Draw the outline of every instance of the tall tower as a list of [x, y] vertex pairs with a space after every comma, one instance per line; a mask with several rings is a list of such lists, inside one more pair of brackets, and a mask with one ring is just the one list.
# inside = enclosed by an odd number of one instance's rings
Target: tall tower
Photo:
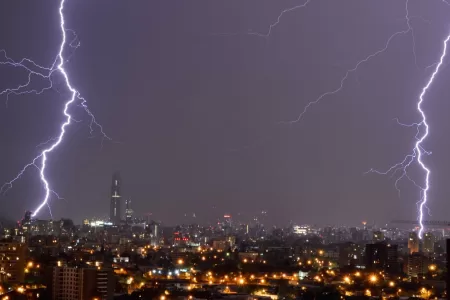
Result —
[[129, 225], [131, 224], [132, 219], [133, 211], [131, 207], [131, 200], [127, 199], [128, 200], [125, 200], [126, 205], [125, 212], [125, 216], [126, 224]]
[[121, 198], [121, 192], [120, 194], [121, 182], [120, 173], [118, 172], [113, 173], [111, 190], [110, 211], [110, 221], [115, 225], [120, 225], [121, 217], [121, 204], [120, 206]]

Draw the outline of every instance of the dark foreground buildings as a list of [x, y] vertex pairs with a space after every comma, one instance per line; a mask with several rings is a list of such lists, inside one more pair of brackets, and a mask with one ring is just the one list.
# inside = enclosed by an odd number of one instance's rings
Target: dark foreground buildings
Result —
[[446, 279], [447, 295], [447, 300], [450, 300], [450, 290], [449, 292], [450, 286], [450, 273], [448, 270], [450, 270], [450, 239], [447, 239], [446, 241], [447, 257], [446, 261], [447, 261], [447, 275]]
[[396, 274], [400, 272], [400, 268], [398, 260], [398, 245], [391, 245], [384, 242], [379, 242], [381, 243], [366, 244], [365, 254], [366, 258], [366, 268], [370, 270], [376, 270], [380, 271], [382, 270], [392, 274]]
[[57, 300], [69, 299], [73, 300], [90, 299], [102, 299], [106, 300], [113, 299], [114, 287], [114, 279], [112, 270], [108, 269], [87, 268], [69, 267], [54, 267], [49, 270], [47, 279], [49, 292], [51, 291], [52, 299]]

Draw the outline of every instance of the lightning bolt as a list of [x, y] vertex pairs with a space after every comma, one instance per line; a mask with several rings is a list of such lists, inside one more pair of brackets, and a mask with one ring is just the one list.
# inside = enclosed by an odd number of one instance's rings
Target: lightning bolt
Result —
[[[266, 33], [257, 32], [250, 30], [249, 31], [245, 33], [247, 35], [253, 35], [258, 37], [269, 38], [271, 34], [273, 29], [280, 23], [284, 15], [290, 12], [306, 7], [311, 1], [312, 0], [307, 0], [302, 4], [282, 10], [278, 16], [275, 22], [269, 25], [269, 27]], [[240, 32], [234, 33], [227, 32], [225, 33], [216, 33], [211, 35], [222, 36], [234, 36], [244, 34]]]
[[[357, 62], [352, 68], [346, 70], [344, 74], [341, 78], [338, 86], [334, 89], [323, 93], [313, 100], [306, 104], [302, 111], [295, 119], [287, 121], [280, 121], [279, 124], [293, 124], [299, 122], [310, 108], [314, 105], [317, 104], [326, 97], [332, 96], [342, 91], [346, 82], [351, 74], [357, 72], [360, 67], [364, 64], [387, 51], [392, 41], [397, 37], [401, 35], [405, 35], [411, 32], [413, 46], [412, 49], [416, 64], [417, 66], [414, 31], [411, 22], [411, 18], [422, 18], [415, 16], [410, 16], [408, 6], [410, 0], [405, 0], [405, 14], [404, 18], [406, 25], [406, 29], [394, 32], [387, 40], [383, 47], [369, 54], [365, 57]], [[245, 33], [247, 34], [267, 38], [269, 38], [274, 28], [279, 25], [282, 19], [285, 14], [305, 7], [311, 2], [308, 0], [302, 4], [283, 10], [278, 16], [275, 22], [270, 25], [266, 33], [251, 32]], [[236, 35], [231, 33], [220, 34], [221, 35]]]
[[266, 34], [255, 32], [250, 31], [248, 34], [257, 36], [267, 38], [271, 35], [272, 31], [272, 29], [276, 27], [281, 21], [281, 20], [285, 14], [305, 7], [309, 4], [311, 0], [306, 0], [303, 4], [299, 5], [289, 8], [285, 9], [282, 11], [281, 12], [274, 23], [270, 24], [270, 25]]
[[360, 67], [364, 64], [387, 51], [391, 43], [396, 37], [410, 33], [412, 37], [413, 49], [412, 49], [415, 60], [417, 63], [415, 48], [415, 40], [413, 28], [411, 25], [411, 18], [412, 18], [409, 14], [408, 3], [409, 5], [409, 0], [405, 0], [405, 19], [407, 28], [406, 29], [394, 32], [387, 40], [383, 47], [375, 52], [371, 53], [356, 63], [353, 68], [346, 70], [345, 74], [341, 79], [338, 86], [333, 90], [325, 92], [320, 95], [312, 101], [306, 104], [306, 105], [301, 112], [295, 119], [287, 121], [282, 121], [278, 123], [285, 124], [291, 124], [298, 123], [312, 106], [319, 103], [322, 100], [327, 97], [332, 96], [340, 92], [344, 87], [345, 83], [348, 79], [351, 74], [357, 72]]
[[[397, 118], [397, 123], [403, 126], [410, 127], [417, 127], [417, 133], [415, 137], [416, 141], [412, 153], [406, 156], [403, 161], [394, 165], [387, 170], [383, 172], [372, 169], [368, 171], [384, 175], [391, 174], [393, 177], [398, 170], [402, 173], [396, 180], [395, 185], [398, 191], [399, 191], [397, 184], [399, 181], [405, 177], [412, 182], [415, 186], [419, 188], [421, 192], [420, 200], [418, 201], [419, 213], [418, 219], [420, 227], [419, 232], [419, 238], [422, 238], [424, 227], [423, 221], [424, 209], [427, 209], [428, 195], [430, 186], [429, 181], [431, 171], [422, 160], [423, 156], [431, 154], [431, 152], [424, 150], [422, 144], [429, 134], [429, 127], [424, 110], [422, 109], [422, 105], [425, 100], [424, 97], [431, 86], [435, 78], [438, 74], [446, 56], [448, 43], [450, 39], [450, 33], [443, 42], [443, 47], [439, 61], [436, 65], [433, 72], [419, 95], [417, 105], [417, 109], [421, 116], [421, 120], [419, 123], [407, 124], [400, 123]], [[407, 174], [407, 170], [415, 161], [423, 171], [425, 175], [424, 181], [425, 185], [421, 186], [414, 182]]]
[[[402, 126], [416, 128], [415, 143], [411, 153], [405, 156], [402, 161], [392, 166], [387, 170], [382, 172], [372, 169], [365, 173], [375, 173], [384, 175], [397, 176], [395, 183], [395, 187], [400, 197], [400, 190], [398, 183], [405, 178], [414, 184], [420, 191], [419, 201], [417, 203], [419, 212], [418, 218], [420, 226], [419, 237], [422, 238], [424, 227], [423, 221], [424, 209], [429, 209], [427, 206], [428, 198], [430, 170], [423, 161], [423, 156], [432, 154], [421, 146], [429, 134], [429, 127], [426, 120], [426, 116], [422, 106], [426, 94], [438, 73], [442, 65], [447, 52], [447, 47], [450, 37], [450, 33], [444, 41], [443, 49], [439, 61], [423, 68], [426, 70], [429, 68], [434, 68], [434, 70], [419, 96], [417, 104], [417, 109], [421, 117], [421, 122], [410, 124], [405, 124], [396, 119], [397, 123]], [[303, 117], [310, 107], [318, 103], [325, 98], [339, 93], [344, 87], [345, 83], [351, 74], [357, 72], [360, 67], [365, 63], [387, 51], [392, 40], [398, 36], [403, 35], [411, 34], [412, 44], [412, 50], [415, 65], [419, 70], [416, 51], [416, 41], [414, 29], [411, 23], [413, 18], [418, 18], [425, 22], [431, 22], [420, 16], [411, 16], [408, 8], [409, 0], [405, 0], [405, 14], [404, 18], [406, 25], [405, 29], [393, 33], [387, 40], [384, 47], [368, 55], [364, 58], [356, 63], [353, 68], [347, 70], [341, 79], [339, 85], [333, 90], [327, 91], [308, 103], [306, 105], [298, 116], [294, 120], [278, 122], [282, 124], [291, 124], [298, 123]], [[266, 33], [247, 32], [247, 34], [259, 36], [260, 37], [269, 38], [274, 28], [280, 23], [282, 18], [285, 14], [307, 6], [311, 2], [308, 0], [302, 4], [283, 10], [279, 15], [275, 22], [270, 25]], [[413, 163], [417, 163], [423, 171], [425, 175], [424, 180], [425, 184], [422, 186], [413, 180], [408, 174], [408, 169]], [[450, 2], [446, 0], [440, 0], [445, 4], [450, 6]], [[227, 34], [231, 36], [236, 34]]]
[[[357, 72], [360, 67], [371, 60], [379, 56], [387, 51], [391, 43], [396, 37], [410, 33], [411, 32], [413, 48], [412, 50], [417, 67], [417, 63], [415, 45], [415, 40], [413, 28], [411, 24], [411, 19], [416, 18], [424, 19], [419, 16], [410, 16], [408, 6], [410, 0], [405, 0], [405, 14], [404, 18], [406, 27], [404, 30], [397, 31], [390, 35], [386, 41], [383, 47], [369, 54], [362, 59], [356, 62], [352, 68], [346, 70], [344, 74], [341, 78], [338, 85], [335, 89], [322, 93], [316, 98], [305, 105], [302, 111], [298, 114], [297, 118], [286, 121], [280, 121], [276, 124], [286, 124], [291, 125], [300, 122], [303, 117], [310, 108], [321, 101], [325, 98], [338, 94], [343, 88], [350, 75]], [[266, 33], [248, 32], [246, 34], [265, 38], [269, 38], [274, 28], [279, 25], [284, 15], [290, 12], [307, 7], [311, 0], [308, 0], [302, 4], [281, 11], [274, 23], [270, 24]], [[227, 36], [237, 35], [239, 33], [224, 33], [220, 34], [216, 34], [214, 35]], [[252, 146], [248, 145], [239, 149], [248, 149]], [[238, 148], [233, 148], [229, 151], [238, 151]], [[271, 138], [266, 138], [263, 140], [268, 140]], [[430, 67], [436, 64], [434, 64], [427, 67]], [[424, 21], [428, 22], [430, 21], [426, 20]], [[257, 143], [261, 145], [261, 142]]]
[[[79, 105], [87, 114], [91, 119], [89, 126], [91, 135], [94, 133], [93, 125], [99, 129], [103, 139], [112, 139], [104, 133], [102, 126], [97, 122], [95, 117], [89, 109], [85, 100], [77, 90], [72, 86], [67, 73], [64, 67], [66, 61], [64, 57], [64, 50], [66, 46], [76, 49], [80, 44], [74, 31], [65, 27], [64, 8], [65, 0], [61, 0], [59, 7], [60, 26], [62, 39], [59, 50], [51, 67], [45, 67], [35, 63], [32, 59], [25, 58], [19, 61], [15, 61], [7, 55], [6, 50], [0, 50], [4, 57], [0, 64], [25, 70], [28, 74], [27, 79], [24, 83], [20, 84], [15, 87], [0, 91], [0, 95], [6, 95], [6, 104], [8, 102], [10, 95], [41, 94], [48, 90], [53, 88], [53, 82], [52, 77], [57, 73], [61, 75], [66, 88], [70, 93], [70, 97], [65, 103], [63, 113], [65, 120], [60, 127], [59, 134], [45, 142], [38, 145], [39, 147], [46, 146], [32, 161], [24, 166], [16, 176], [11, 181], [7, 182], [1, 187], [0, 192], [5, 192], [12, 187], [15, 182], [30, 168], [35, 168], [39, 173], [39, 177], [45, 191], [44, 196], [40, 203], [33, 212], [32, 216], [35, 217], [44, 206], [48, 206], [50, 213], [49, 200], [52, 194], [59, 199], [62, 199], [56, 192], [51, 189], [50, 184], [46, 176], [46, 172], [47, 162], [50, 155], [63, 141], [67, 128], [73, 122], [78, 122], [72, 116], [69, 111], [76, 101], [80, 101]], [[34, 89], [30, 87], [33, 77], [40, 77], [49, 83], [40, 89]], [[67, 32], [71, 32], [75, 37], [71, 41], [67, 41]]]

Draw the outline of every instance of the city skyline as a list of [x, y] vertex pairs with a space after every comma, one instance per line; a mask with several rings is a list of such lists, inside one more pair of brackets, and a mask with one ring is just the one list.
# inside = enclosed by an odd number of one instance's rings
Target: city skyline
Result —
[[[209, 222], [224, 213], [251, 217], [257, 211], [268, 210], [272, 224], [282, 224], [292, 220], [301, 224], [358, 224], [364, 220], [381, 224], [397, 219], [414, 220], [416, 216], [417, 187], [402, 180], [400, 198], [393, 178], [363, 174], [371, 168], [388, 168], [403, 158], [414, 142], [415, 129], [398, 126], [395, 117], [405, 123], [416, 123], [415, 100], [432, 72], [427, 67], [439, 58], [450, 8], [439, 1], [427, 4], [409, 0], [409, 7], [415, 40], [414, 51], [409, 34], [396, 38], [382, 54], [364, 64], [348, 78], [343, 90], [312, 107], [298, 124], [280, 125], [279, 121], [295, 119], [307, 103], [334, 86], [354, 64], [383, 46], [394, 32], [404, 30], [404, 3], [381, 1], [374, 3], [353, 2], [344, 7], [334, 3], [323, 4], [313, 1], [306, 7], [286, 14], [267, 39], [248, 32], [266, 32], [282, 11], [292, 6], [283, 3], [220, 5], [191, 4], [175, 12], [173, 4], [146, 3], [133, 6], [118, 2], [67, 1], [67, 26], [76, 32], [80, 46], [72, 52], [68, 46], [66, 64], [75, 85], [89, 101], [90, 108], [113, 141], [104, 140], [99, 134], [90, 139], [89, 119], [74, 107], [74, 118], [80, 121], [68, 130], [66, 139], [48, 162], [48, 174], [53, 188], [63, 200], [52, 197], [50, 204], [56, 218], [69, 217], [79, 222], [86, 217], [108, 215], [112, 173], [119, 169], [126, 182], [121, 204], [131, 199], [134, 214], [151, 214], [166, 223], [175, 223], [194, 213], [202, 223]], [[36, 146], [56, 135], [64, 93], [58, 84], [47, 95], [10, 96], [6, 105], [0, 109], [0, 135], [4, 142], [0, 150], [0, 182], [6, 182], [41, 149]], [[57, 3], [46, 2], [23, 5], [18, 1], [2, 5], [0, 34], [9, 55], [15, 59], [28, 56], [44, 65], [51, 64], [61, 37], [58, 30]], [[450, 109], [445, 82], [449, 72], [445, 65], [429, 93], [425, 105], [432, 130], [423, 148], [433, 154], [425, 158], [432, 169], [429, 219], [444, 220], [450, 207], [446, 200], [450, 192], [446, 171], [450, 166], [447, 154], [450, 148], [445, 129], [449, 127], [445, 112]], [[32, 169], [0, 199], [6, 215], [18, 220], [25, 211], [36, 207], [44, 192]], [[23, 73], [0, 67], [1, 91], [12, 82], [23, 82]], [[45, 206], [37, 218], [50, 218]], [[412, 170], [412, 180], [420, 180], [419, 174]], [[325, 16], [324, 9], [333, 12]]]
[[82, 0], [33, 1], [19, 0], [0, 3], [0, 99], [6, 102], [0, 108], [0, 209], [0, 300], [121, 300], [272, 299], [293, 300], [420, 299], [450, 300], [450, 243], [449, 196], [450, 141], [447, 137], [450, 86], [445, 83], [450, 74], [450, 0], [434, 1], [407, 0], [347, 1], [290, 0], [286, 1], [252, 0], [246, 2]]

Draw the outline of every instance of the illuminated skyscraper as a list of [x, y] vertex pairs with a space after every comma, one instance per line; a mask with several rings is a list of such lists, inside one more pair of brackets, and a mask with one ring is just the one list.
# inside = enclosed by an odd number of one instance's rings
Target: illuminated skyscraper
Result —
[[28, 234], [31, 228], [31, 220], [32, 222], [31, 215], [32, 214], [30, 211], [26, 211], [23, 219], [21, 220], [20, 225], [22, 230], [24, 234]]
[[132, 220], [133, 211], [131, 207], [131, 200], [128, 199], [126, 200], [125, 201], [126, 206], [125, 211], [125, 216], [126, 224], [131, 224]]
[[435, 240], [434, 235], [430, 232], [428, 232], [424, 234], [423, 243], [423, 252], [428, 255], [431, 255], [434, 251], [434, 246]]
[[409, 277], [413, 277], [416, 278], [420, 276], [422, 276], [427, 272], [429, 264], [429, 260], [426, 256], [421, 253], [416, 252], [408, 256], [408, 266], [407, 273]]
[[113, 174], [112, 181], [111, 191], [110, 210], [110, 221], [115, 225], [119, 225], [121, 220], [121, 207], [120, 203], [121, 199], [121, 192], [120, 194], [121, 182], [120, 174], [121, 173], [117, 172]]
[[410, 232], [408, 242], [408, 249], [410, 254], [411, 254], [419, 252], [419, 240], [418, 236], [416, 232]]

